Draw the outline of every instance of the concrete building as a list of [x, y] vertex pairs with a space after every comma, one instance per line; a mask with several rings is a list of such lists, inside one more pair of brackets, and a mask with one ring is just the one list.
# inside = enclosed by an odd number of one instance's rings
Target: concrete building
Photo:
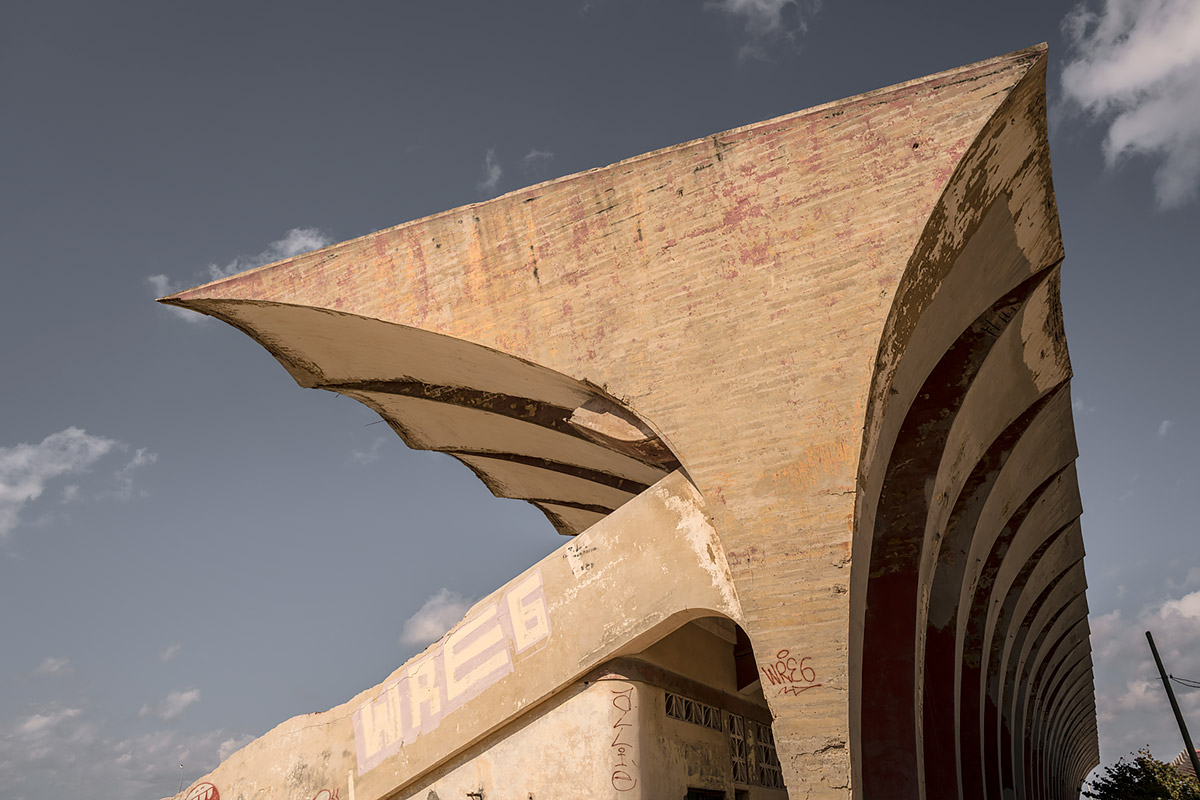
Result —
[[264, 346], [302, 386], [343, 393], [375, 409], [410, 447], [448, 452], [471, 468], [496, 495], [533, 502], [570, 541], [478, 604], [443, 639], [341, 707], [288, 721], [238, 752], [185, 794], [195, 798], [686, 798], [1072, 798], [1098, 758], [1066, 343], [1059, 302], [1060, 239], [1046, 142], [1044, 45], [655, 152], [409, 223], [163, 298], [234, 325]]

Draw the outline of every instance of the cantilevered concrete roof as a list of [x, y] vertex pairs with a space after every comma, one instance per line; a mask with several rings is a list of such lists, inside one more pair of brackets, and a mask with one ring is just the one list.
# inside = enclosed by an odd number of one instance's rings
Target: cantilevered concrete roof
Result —
[[[463, 461], [497, 494], [536, 503], [562, 533], [578, 534], [679, 468], [699, 493], [727, 560], [746, 629], [760, 665], [785, 652], [804, 659], [813, 680], [765, 687], [785, 779], [797, 796], [887, 798], [1070, 795], [1097, 759], [1069, 388], [1070, 369], [1058, 300], [1062, 247], [1052, 186], [1045, 124], [1044, 45], [679, 145], [405, 224], [162, 298], [237, 326], [269, 350], [302, 386], [334, 390], [372, 406], [410, 446], [448, 452]], [[385, 764], [371, 784], [380, 797], [412, 778]]]

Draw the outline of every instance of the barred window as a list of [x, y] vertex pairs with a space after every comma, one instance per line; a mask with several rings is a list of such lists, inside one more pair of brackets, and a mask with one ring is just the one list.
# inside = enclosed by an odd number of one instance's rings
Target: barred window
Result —
[[769, 788], [786, 788], [782, 778], [781, 766], [778, 757], [771, 727], [754, 721], [749, 721], [750, 734], [754, 740], [756, 783]]
[[686, 697], [668, 692], [666, 696], [666, 713], [668, 717], [695, 724], [715, 730], [722, 731], [721, 712], [714, 707]]
[[726, 726], [729, 742], [733, 778], [733, 782], [746, 784], [750, 782], [749, 751], [747, 744], [744, 718], [737, 715], [726, 714]]

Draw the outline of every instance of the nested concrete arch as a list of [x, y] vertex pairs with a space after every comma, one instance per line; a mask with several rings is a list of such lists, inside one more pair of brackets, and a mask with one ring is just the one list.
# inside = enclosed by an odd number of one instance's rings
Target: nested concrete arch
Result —
[[1064, 701], [1070, 698], [1085, 676], [1090, 676], [1090, 663], [1084, 664], [1087, 655], [1077, 647], [1056, 654], [1044, 696], [1032, 707], [1030, 716], [1022, 721], [1021, 729], [1025, 736], [1019, 740], [1024, 745], [1014, 744], [1013, 750], [1014, 756], [1012, 765], [1014, 785], [1024, 785], [1027, 791], [1038, 792], [1041, 781], [1040, 770], [1047, 762], [1052, 762], [1057, 744], [1055, 735], [1065, 720], [1062, 710]]
[[1030, 773], [1046, 762], [1055, 749], [1057, 731], [1068, 719], [1053, 713], [1061, 706], [1069, 702], [1079, 687], [1079, 683], [1092, 668], [1086, 645], [1077, 644], [1065, 648], [1048, 675], [1048, 679], [1032, 706], [1029, 716], [1023, 720], [1028, 745], [1025, 749], [1031, 756], [1019, 759], [1015, 771], [1018, 775]]
[[[1031, 704], [1036, 707], [1039, 694], [1046, 685], [1053, 666], [1053, 657], [1056, 653], [1081, 647], [1088, 650], [1089, 632], [1086, 622], [1086, 605], [1077, 601], [1081, 594], [1064, 609], [1066, 613], [1059, 615], [1054, 626], [1042, 629], [1047, 634], [1043, 640], [1043, 646], [1036, 653], [1035, 669], [1031, 669], [1027, 661], [1021, 672], [1025, 679], [1014, 696], [1014, 719], [1025, 720], [1031, 713]], [[1066, 580], [1060, 581], [1059, 588], [1070, 586], [1070, 578], [1083, 571], [1073, 569]], [[1052, 597], [1048, 602], [1053, 603]]]
[[[1063, 713], [1057, 715], [1052, 721], [1063, 733], [1049, 744], [1043, 745], [1040, 751], [1047, 753], [1046, 763], [1057, 763], [1063, 755], [1064, 750], [1069, 749], [1071, 744], [1066, 733], [1069, 728], [1068, 723], [1074, 723], [1079, 714], [1079, 710], [1073, 702], [1067, 707]], [[1060, 647], [1072, 649], [1080, 645], [1078, 641], [1073, 642], [1068, 640], [1060, 643]], [[1048, 676], [1041, 672], [1035, 680], [1040, 681]], [[1036, 744], [1030, 748], [1035, 752], [1039, 750]], [[1082, 633], [1086, 638], [1086, 629]], [[1046, 662], [1047, 667], [1051, 662]]]
[[[173, 295], [163, 301], [221, 318], [261, 342], [303, 386], [340, 392], [373, 407], [410, 446], [447, 452], [469, 466], [495, 494], [537, 504], [561, 533], [596, 537], [657, 497], [666, 482], [704, 516], [736, 597], [736, 618], [761, 664], [787, 651], [805, 659], [805, 681], [765, 684], [784, 781], [811, 797], [910, 797], [959, 795], [985, 778], [964, 768], [988, 724], [984, 711], [967, 711], [973, 730], [962, 733], [963, 707], [1010, 696], [988, 682], [1008, 668], [998, 651], [1025, 610], [1022, 586], [1050, 579], [1032, 566], [1071, 516], [1074, 446], [1066, 387], [1070, 372], [1058, 300], [1061, 244], [1051, 182], [1045, 126], [1045, 47], [1039, 47], [638, 157], [417, 221]], [[367, 737], [380, 747], [359, 754], [359, 797], [383, 798], [462, 743], [432, 731], [411, 742], [385, 727]], [[676, 536], [676, 527], [646, 527], [643, 537]], [[645, 545], [661, 557], [674, 545]], [[934, 775], [926, 764], [954, 764]], [[639, 554], [636, 536], [620, 539]]]
[[984, 770], [988, 759], [984, 745], [985, 717], [994, 725], [997, 711], [988, 696], [988, 670], [991, 650], [984, 650], [984, 637], [992, 586], [1013, 537], [1036, 500], [1055, 482], [1056, 477], [1073, 462], [1077, 454], [1073, 440], [1058, 434], [1062, 427], [1070, 425], [1071, 406], [1068, 390], [1064, 387], [1056, 391], [1033, 411], [1034, 417], [1003, 466], [986, 501], [964, 562], [966, 572], [958, 602], [957, 659], [955, 681], [958, 698], [956, 703], [961, 739], [962, 797], [986, 797], [993, 780], [985, 785]]
[[1046, 610], [1054, 610], [1048, 622], [1035, 619], [1033, 625], [1041, 630], [1031, 652], [1028, 639], [1021, 674], [1020, 687], [1014, 698], [1014, 706], [1019, 709], [1020, 718], [1024, 718], [1029, 712], [1029, 704], [1046, 677], [1051, 664], [1050, 656], [1063, 647], [1074, 647], [1088, 638], [1088, 629], [1080, 624], [1086, 616], [1086, 601], [1082, 590], [1061, 606], [1062, 596], [1076, 591], [1069, 580], [1062, 580], [1055, 588], [1055, 592], [1047, 599]]
[[[954, 742], [960, 770], [939, 769], [940, 795], [962, 794], [964, 785], [974, 787], [967, 795], [980, 793], [981, 774], [975, 753], [979, 751], [978, 686], [978, 652], [967, 634], [985, 555], [972, 556], [972, 551], [987, 554], [1008, 519], [1000, 509], [1018, 509], [1021, 500], [1013, 496], [1014, 476], [1026, 478], [1062, 468], [1070, 459], [1055, 457], [1061, 421], [1053, 411], [1063, 405], [1060, 390], [1037, 402], [992, 441], [963, 486], [946, 523], [935, 570], [929, 580], [922, 704], [925, 728], [959, 732]], [[926, 759], [926, 774], [940, 763], [932, 760], [932, 750]], [[965, 682], [972, 692], [971, 702], [963, 702], [965, 670]]]
[[1057, 781], [1070, 775], [1067, 766], [1081, 730], [1094, 732], [1096, 711], [1094, 700], [1094, 692], [1091, 700], [1084, 696], [1087, 692], [1087, 687], [1094, 682], [1093, 672], [1089, 669], [1080, 679], [1078, 688], [1072, 695], [1068, 702], [1063, 704], [1058, 723], [1057, 750], [1054, 762], [1048, 761], [1044, 767], [1042, 777], [1043, 785], [1049, 788]]
[[[1040, 769], [1036, 777], [1036, 796], [1044, 798], [1061, 797], [1059, 786], [1067, 775], [1065, 766], [1069, 759], [1067, 752], [1060, 747], [1045, 753], [1042, 758]], [[1061, 741], [1065, 741], [1078, 726], [1086, 725], [1085, 710], [1072, 705], [1069, 710], [1064, 712], [1064, 717], [1056, 722], [1061, 729]]]
[[[1039, 608], [1035, 616], [1028, 618], [1029, 633], [1022, 648], [1023, 655], [1014, 658], [1012, 690], [1008, 695], [1008, 718], [1014, 721], [1013, 728], [1020, 728], [1020, 721], [1028, 717], [1030, 706], [1035, 700], [1045, 672], [1052, 665], [1051, 657], [1065, 645], [1072, 647], [1088, 637], [1072, 635], [1080, 620], [1086, 618], [1086, 606], [1080, 611], [1077, 606], [1074, 613], [1058, 615], [1055, 620], [1058, 632], [1056, 636], [1046, 636], [1050, 631]], [[1055, 611], [1063, 607], [1069, 597], [1083, 593], [1082, 562], [1075, 562], [1064, 572], [1055, 578], [1053, 588], [1038, 601], [1041, 606]], [[1032, 659], [1040, 659], [1038, 671], [1030, 670]], [[1031, 652], [1027, 646], [1038, 638], [1038, 649]]]
[[1031, 633], [1029, 628], [1039, 604], [1044, 601], [1058, 582], [1065, 579], [1083, 556], [1071, 532], [1079, 530], [1073, 521], [1078, 512], [1070, 505], [1045, 503], [1041, 505], [1061, 527], [1049, 527], [1055, 533], [1050, 537], [1041, 539], [1035, 554], [1028, 563], [1032, 567], [1023, 571], [1008, 589], [1005, 605], [1010, 610], [997, 637], [1003, 644], [998, 664], [996, 694], [999, 709], [1000, 765], [1001, 790], [1017, 791], [1021, 771], [1013, 767], [1014, 760], [1019, 762], [1022, 742], [1029, 743], [1023, 736], [1028, 729], [1016, 716], [1013, 699], [1018, 688], [1016, 678], [1020, 666], [1015, 655], [1023, 642]]
[[1079, 722], [1086, 722], [1086, 716], [1094, 714], [1094, 709], [1078, 705], [1092, 680], [1090, 655], [1077, 662], [1058, 689], [1053, 702], [1043, 711], [1042, 724], [1042, 737], [1026, 769], [1027, 779], [1034, 791], [1044, 796], [1047, 787], [1057, 773], [1057, 760], [1064, 735], [1070, 731], [1071, 725], [1077, 723], [1076, 714], [1080, 717]]

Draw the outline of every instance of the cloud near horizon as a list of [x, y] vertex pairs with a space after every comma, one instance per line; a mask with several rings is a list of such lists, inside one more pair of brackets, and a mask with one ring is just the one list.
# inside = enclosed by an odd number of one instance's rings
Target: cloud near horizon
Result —
[[[146, 279], [157, 297], [170, 295], [194, 285], [218, 280], [246, 270], [294, 257], [330, 245], [333, 239], [318, 229], [310, 227], [291, 228], [281, 239], [271, 242], [264, 250], [253, 256], [237, 257], [223, 266], [210, 262], [202, 273], [189, 281], [181, 283], [164, 274], [149, 275]], [[172, 314], [193, 323], [203, 322], [209, 318], [204, 315], [172, 306], [163, 306]]]
[[1081, 2], [1063, 19], [1062, 28], [1073, 53], [1062, 73], [1061, 84], [1067, 100], [1097, 122], [1108, 126], [1102, 149], [1110, 169], [1130, 157], [1143, 156], [1158, 162], [1153, 181], [1159, 209], [1175, 209], [1195, 199], [1200, 188], [1200, 4], [1192, 0], [1100, 0], [1095, 11], [1090, 2]]
[[404, 623], [400, 639], [401, 643], [408, 645], [427, 645], [440, 639], [451, 627], [462, 619], [472, 602], [460, 594], [445, 588], [443, 588], [427, 599], [421, 608]]
[[125, 738], [114, 734], [108, 726], [90, 716], [85, 704], [80, 706], [54, 703], [33, 708], [0, 726], [0, 786], [17, 798], [28, 790], [65, 797], [87, 797], [100, 785], [119, 797], [168, 797], [175, 789], [180, 777], [178, 765], [185, 763], [189, 780], [204, 774], [254, 738], [221, 730], [189, 734], [165, 728]]
[[[1177, 733], [1170, 722], [1171, 712], [1145, 637], [1145, 631], [1150, 630], [1169, 674], [1200, 679], [1200, 653], [1193, 644], [1200, 639], [1200, 589], [1146, 607], [1133, 618], [1127, 620], [1119, 609], [1090, 620], [1096, 676], [1097, 717], [1103, 763], [1112, 763], [1122, 756], [1153, 742], [1167, 742], [1153, 753], [1157, 759], [1170, 761], [1183, 749], [1176, 745]], [[1182, 692], [1176, 687], [1177, 698], [1185, 717], [1193, 718], [1200, 714], [1200, 691]], [[1186, 582], [1192, 585], [1200, 582], [1200, 571], [1192, 570]]]

